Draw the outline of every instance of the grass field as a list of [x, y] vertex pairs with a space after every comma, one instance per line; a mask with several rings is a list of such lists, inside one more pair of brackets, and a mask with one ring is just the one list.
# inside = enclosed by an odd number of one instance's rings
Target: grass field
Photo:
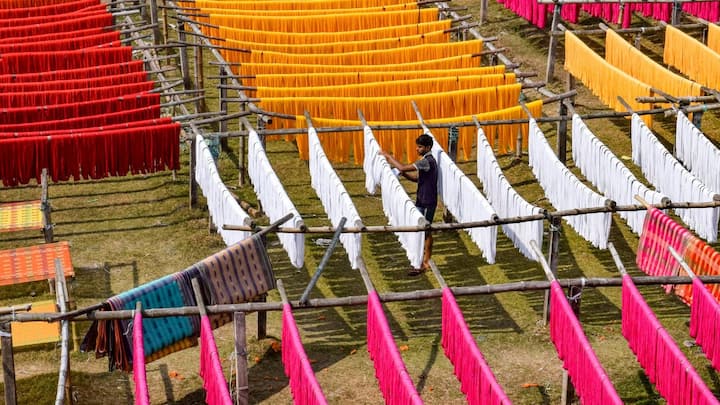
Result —
[[[189, 209], [187, 151], [183, 150], [183, 168], [174, 176], [169, 172], [140, 176], [49, 185], [56, 239], [70, 241], [76, 276], [72, 291], [78, 307], [94, 304], [110, 296], [184, 268], [225, 247], [221, 239], [208, 231], [208, 220], [202, 197], [196, 208]], [[512, 401], [519, 404], [552, 404], [560, 402], [562, 367], [542, 320], [543, 292], [516, 292], [457, 298], [478, 345]], [[295, 311], [295, 316], [313, 368], [330, 403], [378, 404], [383, 402], [366, 349], [365, 306]], [[466, 403], [440, 344], [440, 300], [428, 300], [386, 304], [386, 314], [407, 368], [421, 396], [428, 404], [458, 404]], [[664, 403], [647, 379], [620, 332], [620, 290], [616, 288], [585, 289], [580, 312], [584, 330], [621, 397], [626, 403], [647, 404]], [[496, 264], [488, 265], [464, 231], [437, 233], [433, 255], [449, 286], [468, 286], [545, 279], [541, 267], [519, 255], [508, 238], [498, 231]], [[248, 315], [250, 403], [281, 404], [293, 402], [275, 343], [280, 339], [281, 314], [268, 313], [268, 339], [256, 339], [256, 314]], [[204, 393], [198, 371], [199, 351], [195, 347], [149, 363], [147, 369], [152, 404], [203, 404]], [[485, 36], [498, 36], [497, 46], [509, 47], [508, 57], [523, 64], [521, 70], [544, 74], [548, 36], [491, 1], [489, 21], [479, 29]], [[132, 375], [107, 371], [107, 359], [96, 359], [93, 353], [71, 353], [71, 381], [78, 404], [133, 403]], [[404, 275], [409, 264], [394, 235], [364, 234], [363, 254], [378, 292], [405, 291], [435, 288], [439, 285], [430, 273], [414, 279]], [[268, 156], [304, 220], [309, 226], [330, 224], [312, 188], [307, 163], [299, 159], [293, 142], [268, 142]], [[15, 352], [19, 402], [23, 404], [45, 404], [54, 402], [60, 349], [53, 345]], [[642, 287], [645, 298], [713, 392], [720, 394], [720, 380], [699, 348], [682, 344], [690, 339], [688, 332], [689, 309], [673, 296], [666, 296], [659, 287]], [[563, 223], [560, 243], [559, 278], [619, 276], [608, 251], [595, 249]], [[283, 280], [291, 300], [299, 298], [326, 250], [314, 242], [319, 236], [307, 236], [305, 268], [294, 269], [272, 234], [268, 243], [276, 277]], [[365, 290], [359, 273], [351, 269], [344, 251], [338, 247], [311, 298], [363, 295]], [[386, 224], [379, 197], [366, 194], [362, 167], [339, 163], [336, 168], [366, 225]], [[550, 209], [527, 164], [527, 155], [520, 160], [507, 156], [498, 159], [514, 187], [530, 202]], [[629, 122], [624, 119], [588, 121], [590, 128], [619, 156], [630, 156]], [[631, 274], [640, 275], [633, 262], [638, 239], [618, 216], [614, 216], [610, 240], [615, 244]], [[251, 186], [237, 187], [237, 140], [217, 160], [227, 185], [246, 202], [257, 203]], [[0, 289], [0, 306], [52, 299], [45, 282]], [[233, 326], [227, 325], [216, 330], [216, 340], [227, 378], [232, 381]], [[38, 232], [0, 234], [0, 249], [44, 243]], [[0, 188], [1, 202], [37, 199], [41, 191], [35, 184], [10, 189]], [[674, 118], [658, 118], [653, 128], [668, 146], [673, 143]], [[577, 104], [579, 112], [603, 110], [601, 103], [580, 86]], [[703, 130], [717, 142], [720, 138], [716, 116], [707, 112]], [[649, 36], [644, 41], [645, 49], [657, 53], [661, 38]], [[473, 160], [459, 164], [478, 186]], [[459, 0], [453, 5], [464, 5], [477, 16], [475, 1]], [[552, 146], [555, 142], [555, 127], [543, 126]], [[81, 339], [89, 324], [77, 323], [77, 334]], [[557, 115], [557, 104], [546, 106], [546, 115]], [[553, 91], [562, 92], [562, 80], [549, 85]], [[271, 291], [268, 301], [280, 301], [277, 291]], [[556, 76], [562, 77], [562, 63], [557, 63]], [[625, 160], [640, 179], [639, 169]], [[414, 192], [413, 184], [406, 183], [407, 191]], [[575, 170], [568, 152], [568, 165]]]

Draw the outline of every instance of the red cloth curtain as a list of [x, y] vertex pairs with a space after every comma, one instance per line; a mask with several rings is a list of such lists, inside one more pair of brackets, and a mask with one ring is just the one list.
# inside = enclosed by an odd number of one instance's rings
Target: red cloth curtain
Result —
[[123, 96], [146, 92], [153, 89], [154, 82], [143, 82], [91, 88], [79, 89], [25, 92], [0, 93], [0, 105], [6, 105], [16, 107], [43, 106], [47, 105], [75, 103]]
[[60, 39], [31, 42], [20, 42], [0, 44], [0, 53], [25, 52], [55, 51], [66, 50], [73, 50], [105, 45], [112, 43], [119, 44], [120, 37], [118, 32], [113, 31], [87, 36], [74, 36], [71, 38], [64, 38]]
[[[24, 7], [0, 9], [0, 19], [15, 18], [22, 18], [38, 16], [44, 16], [81, 10], [87, 7], [99, 4], [99, 0], [77, 0], [79, 1], [62, 2], [58, 2], [58, 4], [42, 5], [31, 5]], [[40, 2], [31, 2], [36, 4]]]
[[132, 61], [132, 47], [124, 46], [122, 47], [97, 48], [72, 51], [40, 52], [7, 53], [0, 55], [0, 74], [16, 74], [88, 67]]
[[142, 72], [144, 68], [144, 62], [140, 60], [133, 60], [133, 61], [105, 64], [100, 64], [95, 66], [74, 68], [40, 72], [18, 73], [12, 73], [0, 74], [0, 83], [41, 82], [61, 80], [87, 79], [113, 75], [123, 75], [129, 73]]
[[137, 121], [156, 119], [160, 117], [160, 105], [156, 104], [150, 106], [107, 113], [77, 117], [60, 120], [36, 121], [18, 124], [14, 124], [0, 125], [0, 132], [13, 135], [31, 132], [62, 131], [71, 132], [86, 128], [96, 128], [100, 126], [107, 126]]
[[144, 82], [148, 80], [148, 73], [141, 71], [137, 72], [120, 75], [115, 75], [73, 80], [61, 80], [34, 82], [0, 83], [0, 92], [29, 92], [78, 89], [113, 86], [125, 84]]

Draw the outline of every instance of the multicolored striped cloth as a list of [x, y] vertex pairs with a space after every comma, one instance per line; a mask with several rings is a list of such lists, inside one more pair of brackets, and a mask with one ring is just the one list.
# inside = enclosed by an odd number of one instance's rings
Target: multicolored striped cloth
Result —
[[67, 277], [74, 277], [74, 271], [70, 256], [69, 243], [65, 241], [52, 243], [27, 247], [4, 250], [0, 250], [0, 286], [11, 285], [55, 278], [55, 259], [60, 259], [64, 275]]
[[44, 226], [44, 222], [40, 199], [33, 201], [27, 201], [7, 203], [0, 204], [0, 232], [12, 232], [25, 230], [42, 229]]

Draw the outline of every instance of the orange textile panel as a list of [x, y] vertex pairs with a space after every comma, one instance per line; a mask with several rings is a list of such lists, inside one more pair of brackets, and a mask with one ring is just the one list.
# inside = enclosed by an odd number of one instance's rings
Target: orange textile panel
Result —
[[701, 85], [672, 72], [654, 61], [635, 47], [614, 31], [608, 29], [606, 33], [605, 60], [636, 79], [664, 92], [677, 97], [690, 96], [698, 96], [702, 95]]
[[[634, 99], [641, 96], [652, 96], [650, 86], [634, 78], [606, 61], [584, 43], [570, 31], [565, 31], [565, 69], [577, 78], [607, 105], [616, 111], [626, 112], [624, 106], [618, 101], [617, 96], [621, 96], [633, 109], [642, 110], [647, 107]], [[650, 115], [645, 115], [643, 119], [649, 126], [652, 120]]]
[[386, 49], [371, 51], [324, 54], [295, 54], [266, 51], [253, 51], [249, 54], [240, 52], [241, 62], [260, 63], [295, 64], [350, 65], [396, 64], [429, 60], [462, 55], [471, 55], [482, 51], [483, 41], [478, 40], [457, 42], [425, 44], [401, 48]]
[[302, 87], [329, 86], [388, 81], [426, 78], [435, 77], [458, 77], [463, 76], [504, 74], [506, 65], [496, 65], [494, 66], [458, 69], [402, 71], [368, 72], [321, 73], [275, 74], [263, 74], [257, 75], [250, 79], [243, 79], [243, 83], [260, 87]]
[[495, 86], [516, 83], [515, 74], [505, 74], [470, 76], [442, 77], [387, 81], [334, 86], [302, 87], [258, 87], [254, 96], [260, 98], [271, 97], [369, 97], [395, 96], [416, 94], [439, 93], [451, 91]]
[[319, 15], [331, 13], [333, 14], [356, 13], [371, 13], [388, 11], [415, 10], [419, 9], [417, 3], [403, 3], [390, 5], [361, 8], [343, 8], [321, 9], [269, 9], [259, 10], [251, 8], [213, 8], [201, 7], [199, 11], [203, 14], [217, 14], [240, 15], [269, 16], [298, 16]]
[[192, 2], [177, 2], [181, 7], [190, 8], [212, 8], [235, 9], [258, 10], [277, 10], [281, 9], [290, 10], [329, 9], [365, 8], [407, 3], [407, 0], [340, 0], [330, 1], [326, 0], [282, 1], [273, 0], [269, 1], [229, 1], [197, 0]]
[[707, 42], [707, 46], [716, 53], [720, 53], [720, 26], [713, 24], [708, 24]]
[[[287, 64], [287, 65], [275, 63], [270, 64], [264, 63], [243, 63], [238, 69], [234, 66], [236, 73], [246, 76], [262, 74], [319, 73], [350, 72], [391, 71], [405, 71], [443, 69], [450, 69], [473, 68], [479, 67], [481, 59], [470, 55], [462, 55], [447, 58], [415, 62], [396, 64], [370, 65], [328, 65], [306, 64]], [[224, 55], [227, 62], [235, 62], [232, 53], [225, 52]]]
[[74, 276], [74, 271], [70, 257], [69, 245], [67, 241], [59, 242], [20, 248], [4, 250], [0, 251], [0, 286], [9, 285], [51, 279], [55, 279], [55, 258], [60, 259], [65, 276]]
[[[211, 14], [207, 17], [196, 17], [197, 21], [217, 26], [267, 31], [293, 32], [300, 33], [335, 32], [349, 31], [398, 25], [414, 24], [438, 20], [438, 9], [431, 8], [417, 10], [363, 13], [328, 14], [322, 15], [300, 16], [237, 16], [225, 14]], [[207, 27], [210, 36], [220, 36], [217, 28]]]
[[[389, 97], [308, 97], [286, 98], [266, 98], [261, 101], [261, 107], [267, 111], [271, 111], [294, 115], [301, 115], [308, 111], [311, 117], [317, 117], [346, 120], [353, 120], [357, 115], [358, 110], [362, 111], [368, 121], [412, 121], [417, 117], [410, 101], [415, 102], [422, 113], [427, 119], [464, 116], [503, 109], [517, 105], [521, 87], [520, 83], [493, 87], [440, 93]], [[406, 136], [406, 131], [384, 131], [377, 137], [383, 148], [392, 151], [400, 160], [406, 151], [413, 151], [415, 141]], [[277, 119], [272, 125], [279, 128], [295, 125]]]
[[427, 34], [432, 32], [448, 30], [451, 26], [451, 20], [446, 19], [421, 23], [413, 23], [375, 28], [353, 30], [337, 32], [323, 32], [323, 31], [307, 33], [285, 32], [267, 31], [219, 26], [220, 37], [240, 41], [260, 43], [289, 44], [305, 45], [340, 42], [361, 41], [366, 41], [415, 35]]
[[665, 43], [663, 55], [664, 62], [675, 67], [693, 80], [707, 87], [715, 89], [720, 89], [720, 55], [692, 37], [676, 28], [668, 25], [665, 29]]
[[429, 33], [406, 36], [358, 41], [331, 42], [314, 44], [280, 44], [265, 42], [259, 42], [239, 41], [227, 38], [223, 45], [227, 47], [257, 51], [269, 51], [296, 54], [330, 54], [363, 51], [369, 51], [404, 47], [434, 43], [448, 43], [450, 40], [450, 34], [443, 31], [434, 31]]
[[[14, 348], [58, 342], [60, 339], [59, 323], [43, 321], [37, 321], [33, 322], [11, 322], [12, 345]], [[29, 313], [57, 313], [56, 303], [50, 299], [50, 301], [34, 302]]]

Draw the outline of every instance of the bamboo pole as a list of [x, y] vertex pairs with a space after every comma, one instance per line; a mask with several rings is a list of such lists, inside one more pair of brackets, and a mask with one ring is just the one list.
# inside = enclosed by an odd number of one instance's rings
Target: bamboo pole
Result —
[[672, 246], [668, 246], [667, 248], [673, 257], [680, 265], [683, 269], [688, 275], [691, 279], [696, 277], [695, 273], [692, 270], [685, 260], [682, 257]]
[[[12, 347], [12, 340], [10, 319], [7, 319], [0, 323], [0, 347], [2, 360], [4, 391], [5, 404], [10, 405], [17, 405], [16, 378], [13, 348]], [[12, 318], [16, 318], [14, 312]]]
[[300, 298], [300, 304], [303, 305], [307, 304], [310, 293], [316, 284], [325, 269], [341, 235], [342, 230], [347, 220], [347, 217], [342, 217], [339, 223], [330, 243], [325, 252], [323, 257], [311, 279]]
[[[69, 342], [70, 339], [69, 332], [70, 323], [66, 319], [61, 322], [61, 339], [60, 364], [55, 405], [62, 405], [67, 401], [72, 402], [70, 379]], [[67, 293], [64, 281], [64, 274], [60, 259], [56, 258], [55, 263], [56, 295], [56, 301], [61, 315], [67, 311]]]

